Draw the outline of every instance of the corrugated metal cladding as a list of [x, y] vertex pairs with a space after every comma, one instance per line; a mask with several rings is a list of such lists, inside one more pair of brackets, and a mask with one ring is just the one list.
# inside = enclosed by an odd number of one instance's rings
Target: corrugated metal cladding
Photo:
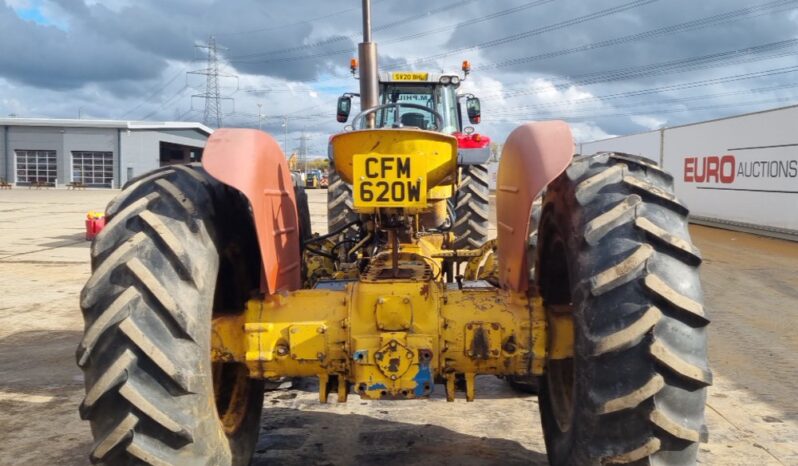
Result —
[[692, 221], [794, 240], [798, 240], [798, 106], [787, 107], [659, 130], [650, 132], [581, 144], [581, 152], [587, 154], [603, 151], [627, 152], [653, 159], [673, 175], [676, 194], [690, 208]]
[[201, 124], [178, 122], [174, 123], [109, 121], [97, 120], [72, 120], [18, 119], [0, 119], [0, 179], [19, 186], [33, 185], [37, 186], [64, 187], [76, 182], [88, 187], [118, 188], [130, 179], [166, 164], [199, 159], [211, 130]]

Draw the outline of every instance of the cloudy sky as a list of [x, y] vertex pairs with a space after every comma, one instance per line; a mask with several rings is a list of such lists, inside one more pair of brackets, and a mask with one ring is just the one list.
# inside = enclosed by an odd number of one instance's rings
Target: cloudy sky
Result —
[[[374, 40], [379, 44], [381, 68], [388, 70], [456, 71], [464, 58], [471, 61], [474, 71], [462, 88], [483, 98], [483, 123], [476, 129], [500, 142], [520, 122], [561, 117], [572, 123], [577, 140], [583, 141], [798, 103], [798, 0], [374, 0]], [[221, 82], [225, 126], [257, 127], [260, 112], [262, 126], [293, 149], [304, 130], [313, 153], [324, 154], [328, 135], [343, 128], [334, 119], [335, 98], [345, 91], [356, 91], [357, 84], [348, 73], [348, 61], [355, 53], [360, 31], [360, 0], [0, 0], [0, 116], [202, 121], [204, 100], [191, 95], [204, 93], [205, 77], [188, 72], [206, 68], [207, 51], [197, 47], [213, 35], [221, 48]]]

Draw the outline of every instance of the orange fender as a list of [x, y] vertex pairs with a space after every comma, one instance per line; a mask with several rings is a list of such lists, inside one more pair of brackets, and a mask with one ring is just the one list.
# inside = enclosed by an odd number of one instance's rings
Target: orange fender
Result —
[[248, 199], [252, 208], [261, 255], [266, 291], [271, 294], [286, 290], [301, 289], [299, 223], [291, 174], [285, 156], [274, 139], [264, 132], [247, 129], [218, 129], [209, 139], [203, 154], [202, 165], [209, 174], [221, 182], [238, 190]]
[[498, 169], [496, 189], [497, 227], [497, 249], [500, 283], [503, 288], [518, 292], [526, 291], [528, 286], [529, 272], [527, 253], [530, 217], [534, 200], [548, 184], [560, 175], [569, 166], [574, 154], [574, 144], [570, 128], [567, 123], [560, 121], [549, 121], [545, 122], [527, 123], [516, 128], [508, 137], [504, 145]]

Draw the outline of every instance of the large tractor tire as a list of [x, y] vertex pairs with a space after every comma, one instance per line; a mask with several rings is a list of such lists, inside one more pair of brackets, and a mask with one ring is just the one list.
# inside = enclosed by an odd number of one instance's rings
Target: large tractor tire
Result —
[[[328, 232], [335, 231], [359, 219], [359, 215], [354, 211], [353, 200], [352, 186], [343, 181], [332, 166], [328, 178], [329, 184], [327, 194], [327, 200]], [[351, 238], [356, 236], [357, 229], [353, 226], [346, 229], [342, 232], [345, 238]]]
[[305, 188], [296, 186], [294, 189], [295, 193], [296, 205], [298, 217], [300, 238], [301, 241], [306, 241], [312, 237], [312, 230], [308, 198]]
[[628, 154], [604, 154], [577, 157], [568, 169], [547, 187], [539, 233], [538, 279], [547, 312], [567, 312], [570, 304], [574, 323], [574, 358], [547, 361], [546, 375], [541, 377], [540, 408], [549, 460], [552, 465], [650, 464], [665, 465], [695, 465], [699, 442], [707, 439], [704, 417], [706, 390], [712, 379], [707, 362], [707, 326], [709, 321], [703, 307], [698, 268], [702, 258], [690, 241], [686, 208], [674, 197], [672, 177], [647, 160]]
[[455, 198], [455, 221], [453, 229], [455, 236], [454, 249], [476, 249], [482, 246], [488, 239], [490, 202], [489, 182], [487, 167], [483, 165], [466, 165], [461, 167], [461, 182]]
[[89, 458], [105, 464], [204, 465], [247, 465], [258, 438], [263, 396], [263, 382], [247, 378], [248, 372], [244, 365], [211, 363], [211, 321], [215, 313], [239, 312], [259, 278], [259, 255], [251, 249], [255, 240], [246, 202], [239, 193], [214, 181], [199, 166], [173, 166], [162, 168], [131, 182], [106, 208], [109, 222], [92, 244], [92, 275], [81, 293], [81, 306], [85, 321], [85, 333], [75, 355], [85, 377], [86, 396], [80, 407], [81, 417], [89, 420], [95, 441]]

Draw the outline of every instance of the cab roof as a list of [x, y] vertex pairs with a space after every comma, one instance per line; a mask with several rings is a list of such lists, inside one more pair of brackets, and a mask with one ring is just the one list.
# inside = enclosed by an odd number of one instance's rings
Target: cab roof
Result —
[[439, 83], [443, 77], [456, 78], [457, 80], [456, 87], [464, 79], [455, 73], [432, 73], [420, 71], [393, 71], [391, 72], [379, 72], [379, 79], [380, 83]]

